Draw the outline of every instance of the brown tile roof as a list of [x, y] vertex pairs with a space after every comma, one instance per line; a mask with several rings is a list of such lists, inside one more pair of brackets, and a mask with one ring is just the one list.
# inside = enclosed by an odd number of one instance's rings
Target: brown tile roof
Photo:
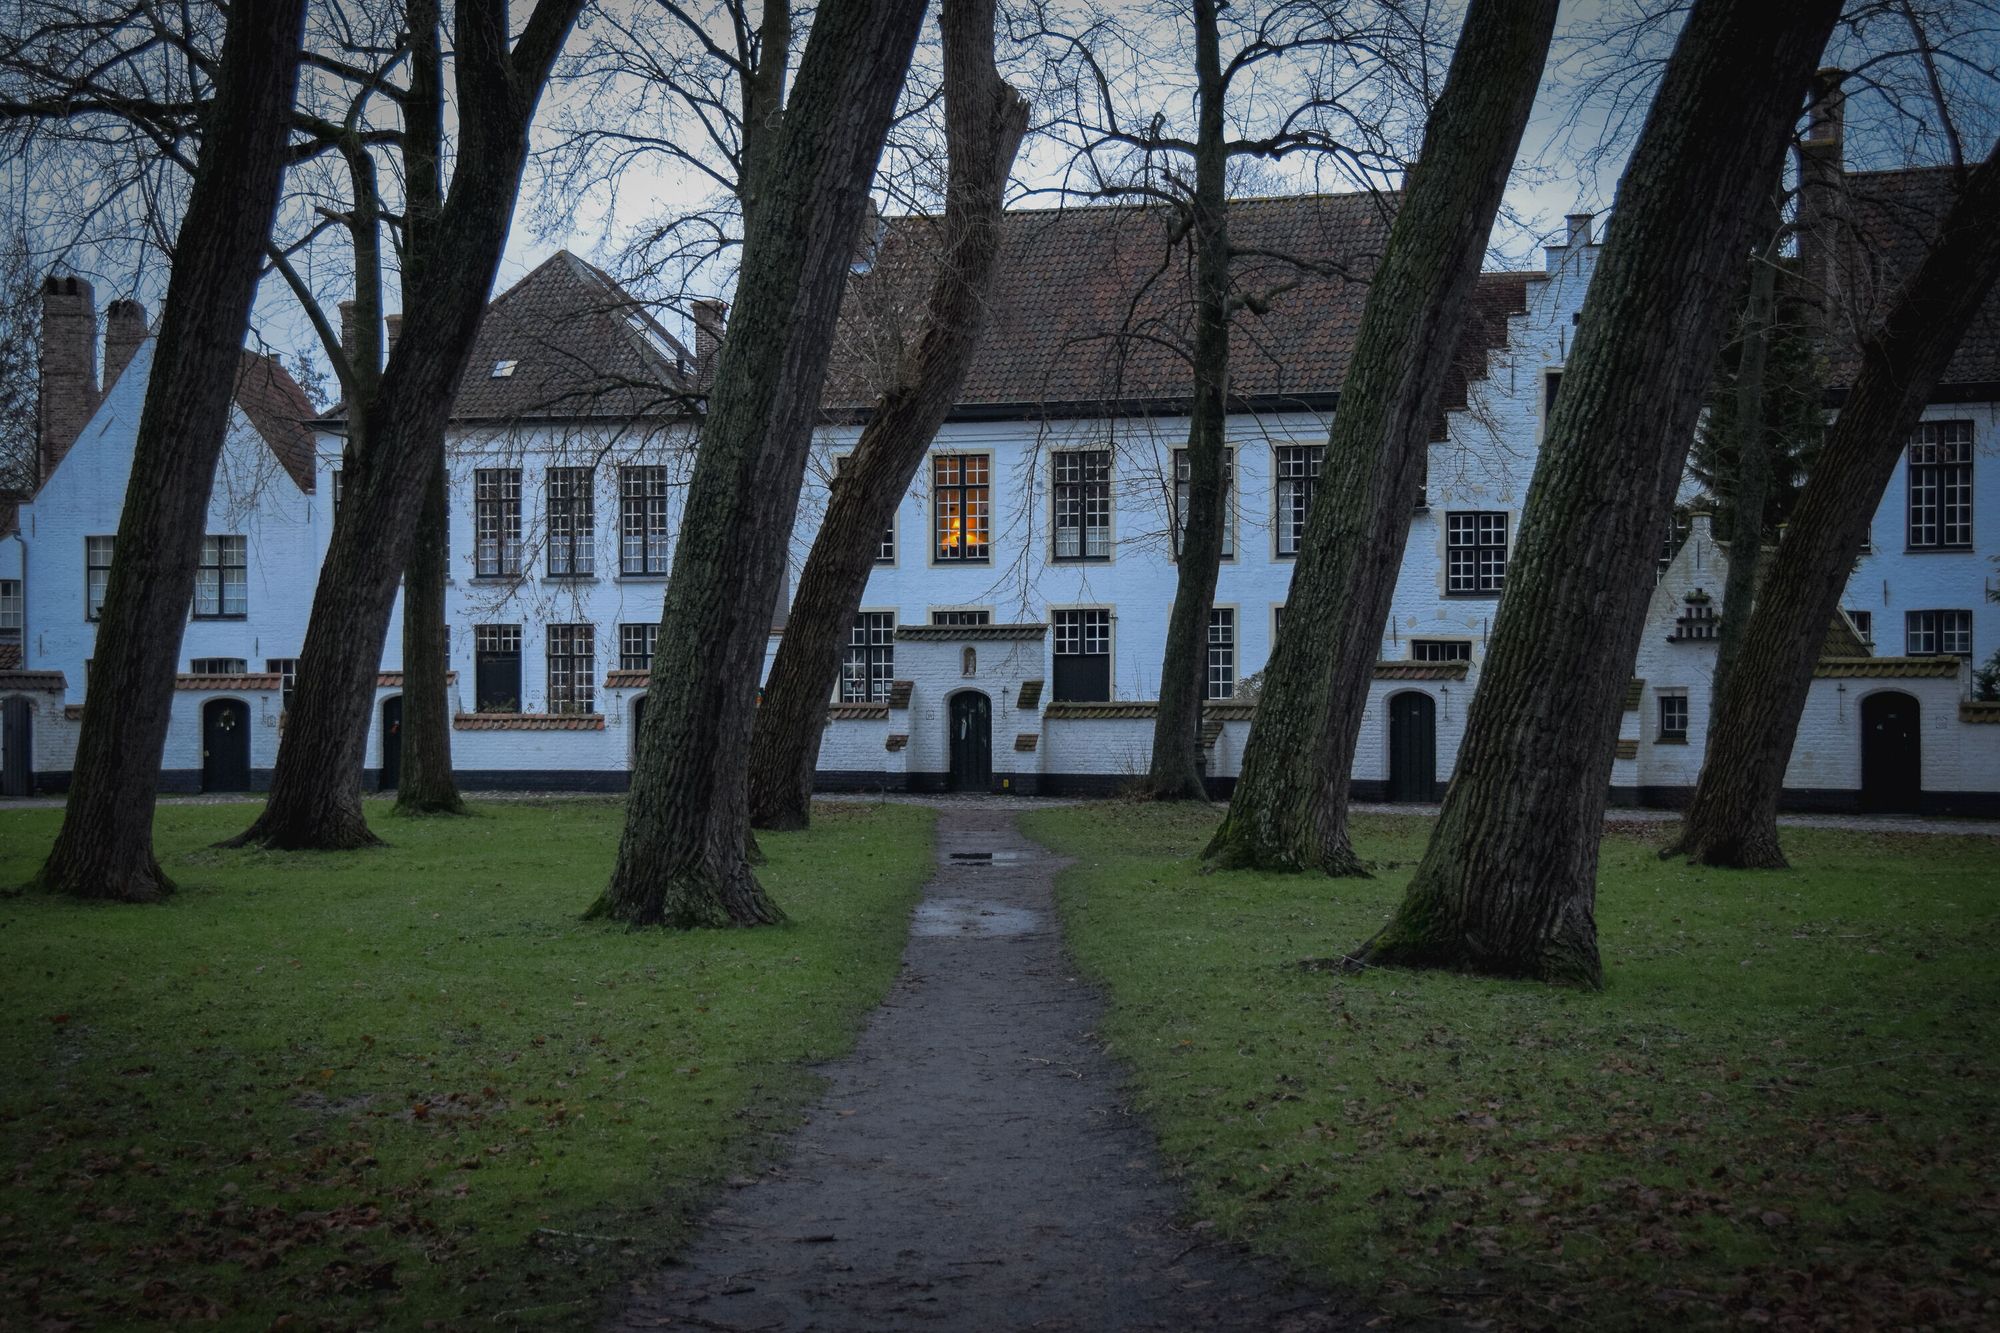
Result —
[[312, 492], [315, 486], [314, 441], [312, 428], [307, 424], [317, 416], [303, 390], [275, 357], [246, 351], [242, 354], [235, 396], [237, 404], [301, 491]]
[[507, 730], [559, 731], [604, 730], [605, 718], [599, 714], [579, 714], [459, 713], [454, 715], [453, 726], [456, 730], [502, 731]]
[[1016, 752], [1032, 752], [1037, 749], [1039, 738], [1039, 733], [1031, 732], [1017, 734], [1013, 747]]
[[1867, 641], [1863, 638], [1844, 609], [1836, 609], [1828, 627], [1820, 654], [1821, 658], [1850, 659], [1865, 658], [1871, 655]]
[[1815, 678], [1876, 679], [1905, 678], [1956, 678], [1960, 669], [1960, 659], [1954, 656], [1898, 657], [1820, 658], [1815, 667]]
[[908, 740], [908, 734], [890, 734], [885, 741], [885, 750], [892, 752], [900, 751], [906, 748]]
[[1023, 682], [1015, 704], [1018, 709], [1031, 711], [1039, 707], [1045, 681], [1037, 679]]
[[889, 713], [889, 705], [885, 702], [845, 702], [830, 704], [828, 711], [829, 720], [886, 720]]
[[1642, 703], [1645, 680], [1641, 678], [1632, 678], [1628, 683], [1624, 704], [1624, 711], [1635, 711], [1639, 709]]
[[1635, 738], [1622, 738], [1617, 740], [1615, 750], [1615, 759], [1637, 759], [1639, 741]]
[[1219, 720], [1250, 720], [1255, 717], [1256, 707], [1255, 702], [1208, 701], [1203, 704], [1203, 715], [1205, 719], [1211, 718]]
[[1374, 678], [1380, 680], [1462, 680], [1466, 678], [1469, 664], [1465, 662], [1442, 662], [1380, 661], [1375, 665]]
[[[404, 685], [405, 673], [401, 671], [383, 671], [378, 674], [377, 688], [399, 688]], [[447, 673], [447, 682], [455, 682], [459, 674], [454, 670]]]
[[66, 688], [65, 675], [59, 671], [0, 670], [0, 690], [38, 692], [59, 692]]
[[902, 641], [940, 642], [977, 641], [1032, 641], [1044, 638], [1047, 632], [1046, 624], [990, 624], [973, 626], [904, 625], [897, 628], [896, 637]]
[[891, 709], [904, 710], [909, 708], [914, 682], [906, 680], [891, 681], [890, 693], [888, 702]]
[[74, 721], [81, 719], [84, 707], [80, 704], [66, 704], [63, 711], [65, 719]]
[[18, 643], [8, 642], [0, 642], [0, 670], [12, 670], [20, 668], [23, 660], [22, 645]]
[[1976, 724], [2000, 724], [2000, 701], [1961, 701], [1959, 708], [1959, 715], [1961, 722]]
[[650, 670], [608, 670], [605, 679], [605, 689], [645, 689], [650, 687]]
[[282, 679], [279, 673], [180, 673], [175, 676], [175, 689], [185, 691], [276, 691], [281, 689]]
[[[1180, 350], [1189, 345], [1192, 323], [1190, 254], [1185, 243], [1167, 252], [1168, 211], [1139, 205], [1012, 211], [1005, 218], [990, 324], [958, 400], [960, 415], [1042, 413], [1059, 407], [1185, 399], [1190, 374]], [[1231, 392], [1256, 401], [1325, 400], [1341, 387], [1371, 274], [1380, 257], [1400, 195], [1355, 193], [1231, 201], [1231, 240], [1252, 253], [1238, 260], [1234, 275], [1239, 295], [1269, 299], [1239, 313], [1232, 331]], [[888, 219], [884, 241], [869, 272], [849, 282], [824, 401], [839, 413], [871, 406], [918, 318], [935, 249], [936, 218], [907, 216]], [[1524, 309], [1525, 275], [1501, 274], [1483, 280], [1467, 332], [1466, 366], [1483, 373], [1485, 351], [1505, 336], [1504, 312]], [[1455, 377], [1450, 403], [1462, 402], [1464, 373]]]
[[1044, 719], [1147, 719], [1157, 715], [1158, 701], [1053, 701], [1043, 711]]

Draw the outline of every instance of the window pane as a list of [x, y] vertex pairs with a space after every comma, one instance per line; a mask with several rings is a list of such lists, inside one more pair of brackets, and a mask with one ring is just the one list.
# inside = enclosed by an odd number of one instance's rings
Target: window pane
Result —
[[1235, 675], [1235, 612], [1229, 608], [1215, 608], [1210, 611], [1208, 633], [1207, 698], [1219, 700], [1233, 698]]

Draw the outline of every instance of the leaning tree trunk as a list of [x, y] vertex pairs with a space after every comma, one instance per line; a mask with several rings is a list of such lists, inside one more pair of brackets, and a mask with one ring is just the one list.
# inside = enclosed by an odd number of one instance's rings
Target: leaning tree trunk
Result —
[[732, 325], [720, 351], [663, 615], [624, 832], [611, 881], [588, 913], [638, 926], [754, 925], [783, 919], [749, 868], [746, 767], [771, 608], [777, 597], [836, 320], [869, 186], [921, 24], [924, 0], [827, 0], [819, 6], [771, 158], [764, 198], [748, 224]]
[[[404, 586], [402, 732], [396, 810], [403, 815], [465, 814], [452, 769], [446, 598], [448, 578], [449, 501], [444, 428], [427, 446], [435, 456], [436, 468], [426, 488]], [[420, 278], [442, 202], [440, 163], [442, 139], [442, 87], [438, 0], [409, 0], [406, 9], [412, 56], [410, 87], [405, 98], [406, 258], [403, 278], [413, 292]]]
[[1444, 92], [1434, 111], [1381, 265], [1374, 275], [1287, 600], [1286, 627], [1270, 664], [1230, 810], [1206, 852], [1219, 865], [1361, 874], [1346, 831], [1351, 765], [1411, 520], [1413, 500], [1447, 377], [1458, 351], [1487, 239], [1529, 113], [1553, 30], [1556, 4], [1477, 0], [1469, 10]]
[[877, 543], [956, 398], [983, 335], [998, 252], [1006, 182], [1027, 124], [1028, 104], [994, 68], [994, 0], [945, 0], [941, 13], [949, 175], [938, 263], [918, 338], [898, 368], [894, 384], [882, 395], [834, 485], [829, 506], [800, 578], [787, 625], [756, 713], [748, 775], [750, 822], [758, 829], [803, 829], [810, 819], [810, 798], [829, 697], [839, 676], [844, 643], [872, 569]]
[[1375, 963], [1442, 967], [1595, 985], [1602, 980], [1594, 917], [1595, 872], [1613, 750], [1667, 513], [1729, 315], [1761, 186], [1772, 178], [1814, 66], [1840, 10], [1839, 0], [1771, 6], [1760, 0], [1696, 0], [1626, 173], [1541, 453], [1490, 648], [1469, 714], [1456, 772], [1425, 855], [1398, 911], [1360, 955]]
[[342, 521], [336, 524], [317, 588], [286, 730], [265, 811], [233, 844], [259, 844], [282, 849], [341, 849], [373, 844], [361, 805], [361, 775], [379, 665], [398, 586], [407, 566], [442, 439], [508, 233], [534, 110], [550, 67], [585, 0], [539, 0], [510, 55], [505, 4], [460, 5], [456, 34], [459, 153], [449, 196], [438, 218], [429, 252], [375, 400], [368, 408], [364, 442], [347, 469]]
[[193, 590], [210, 494], [243, 361], [242, 347], [289, 149], [285, 132], [302, 48], [305, 0], [239, 0], [230, 17], [174, 260], [116, 540], [114, 561], [85, 686], [87, 700], [63, 824], [38, 879], [44, 886], [82, 898], [154, 902], [173, 890], [152, 852], [152, 824], [179, 649]]
[[1218, 576], [1226, 505], [1225, 432], [1229, 350], [1229, 270], [1231, 255], [1227, 225], [1225, 87], [1219, 52], [1217, 0], [1193, 0], [1199, 94], [1191, 234], [1196, 262], [1195, 338], [1192, 365], [1194, 380], [1187, 447], [1189, 474], [1187, 511], [1182, 514], [1176, 592], [1169, 614], [1149, 769], [1140, 794], [1160, 800], [1206, 800], [1200, 737], [1203, 704], [1206, 693], [1209, 624]]
[[[1740, 335], [1741, 339], [1733, 398], [1737, 458], [1730, 539], [1730, 561], [1724, 587], [1723, 610], [1711, 683], [1711, 697], [1720, 692], [1729, 670], [1739, 653], [1756, 588], [1763, 541], [1764, 515], [1771, 473], [1771, 445], [1765, 410], [1768, 355], [1773, 332], [1780, 234], [1775, 216], [1768, 216], [1769, 237], [1753, 257]], [[1714, 735], [1712, 712], [1709, 735]]]
[[1784, 776], [1827, 626], [1836, 611], [1861, 538], [1933, 388], [1975, 316], [2000, 279], [2000, 144], [1973, 172], [1922, 263], [1897, 291], [1883, 320], [1863, 339], [1861, 368], [1820, 453], [1747, 622], [1743, 649], [1713, 707], [1706, 757], [1679, 842], [1664, 853], [1715, 866], [1779, 868], [1787, 865], [1777, 836], [1776, 813]]

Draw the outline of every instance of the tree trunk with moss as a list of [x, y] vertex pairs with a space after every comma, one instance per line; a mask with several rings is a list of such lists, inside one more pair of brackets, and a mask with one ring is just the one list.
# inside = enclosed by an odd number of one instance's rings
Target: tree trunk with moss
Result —
[[114, 559], [92, 651], [82, 723], [62, 825], [37, 880], [42, 886], [80, 898], [156, 902], [174, 889], [153, 852], [152, 827], [161, 762], [170, 719], [178, 654], [193, 592], [211, 491], [239, 378], [245, 373], [243, 343], [289, 153], [286, 131], [302, 48], [305, 0], [242, 0], [232, 9], [177, 244], [117, 533]]
[[1743, 868], [1781, 868], [1787, 864], [1777, 836], [1776, 816], [1783, 780], [1825, 635], [1850, 575], [1854, 555], [1931, 393], [1972, 321], [2000, 279], [2000, 145], [1971, 173], [1928, 253], [1893, 296], [1885, 317], [1861, 342], [1861, 367], [1815, 464], [1788, 529], [1750, 612], [1740, 655], [1715, 697], [1706, 757], [1679, 841], [1662, 855], [1685, 855], [1699, 864]]
[[654, 656], [642, 738], [616, 867], [589, 914], [640, 926], [691, 927], [774, 923], [783, 917], [756, 881], [748, 859], [747, 764], [771, 611], [779, 590], [836, 320], [871, 181], [922, 20], [924, 0], [827, 0], [818, 9], [764, 180], [764, 196], [749, 222], [731, 326], [720, 350]]
[[1758, 224], [1768, 237], [1753, 256], [1741, 327], [1739, 352], [1733, 391], [1737, 461], [1730, 530], [1730, 561], [1724, 588], [1724, 602], [1711, 685], [1712, 694], [1720, 691], [1729, 669], [1739, 653], [1756, 588], [1764, 535], [1764, 515], [1771, 477], [1772, 449], [1766, 415], [1765, 387], [1775, 312], [1780, 233], [1773, 209]]
[[811, 789], [830, 696], [839, 678], [843, 649], [874, 563], [877, 545], [963, 384], [984, 331], [1000, 239], [1005, 185], [1028, 120], [1028, 105], [994, 68], [994, 6], [991, 0], [945, 0], [941, 13], [949, 175], [938, 262], [918, 336], [898, 367], [894, 385], [881, 396], [834, 484], [826, 516], [814, 539], [756, 716], [749, 765], [749, 807], [752, 826], [761, 829], [797, 829], [809, 824]]
[[1732, 306], [1762, 183], [1772, 180], [1815, 64], [1840, 10], [1838, 0], [1770, 7], [1759, 0], [1696, 0], [1632, 157], [1541, 451], [1490, 646], [1469, 713], [1454, 777], [1425, 855], [1396, 914], [1359, 956], [1373, 964], [1447, 968], [1597, 986], [1601, 978], [1594, 913], [1598, 852], [1614, 746], [1667, 517]]
[[1373, 277], [1286, 604], [1286, 625], [1269, 666], [1230, 810], [1205, 854], [1219, 867], [1363, 873], [1346, 833], [1351, 767], [1430, 437], [1471, 304], [1486, 243], [1533, 100], [1553, 30], [1556, 4], [1476, 0], [1469, 11], [1444, 92], [1434, 110], [1380, 267]]

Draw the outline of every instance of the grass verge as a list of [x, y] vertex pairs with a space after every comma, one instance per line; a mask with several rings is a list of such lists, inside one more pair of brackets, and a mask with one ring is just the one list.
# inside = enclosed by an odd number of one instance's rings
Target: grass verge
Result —
[[[389, 848], [334, 855], [217, 851], [206, 846], [247, 822], [246, 806], [163, 806], [156, 831], [162, 864], [183, 890], [160, 908], [86, 906], [33, 894], [0, 901], [0, 1045], [8, 1054], [0, 1110], [0, 1329], [169, 1325], [217, 1319], [232, 1327], [574, 1327], [594, 1324], [624, 1278], [671, 1255], [705, 1194], [765, 1156], [818, 1086], [805, 1065], [843, 1052], [892, 979], [917, 891], [931, 869], [930, 812], [908, 806], [821, 806], [810, 833], [765, 836], [763, 878], [793, 924], [758, 931], [638, 934], [578, 919], [610, 872], [624, 807], [611, 799], [486, 805], [471, 819], [396, 820], [382, 804], [370, 813]], [[54, 839], [59, 810], [0, 813], [0, 885], [24, 882]]]
[[1716, 872], [1656, 858], [1669, 828], [1637, 825], [1604, 843], [1598, 909], [1609, 986], [1598, 994], [1440, 974], [1377, 971], [1351, 976], [1301, 969], [1299, 960], [1342, 953], [1374, 932], [1397, 900], [1429, 833], [1428, 819], [1360, 818], [1355, 843], [1377, 866], [1373, 880], [1198, 873], [1196, 860], [1219, 812], [1123, 803], [1033, 813], [1030, 834], [1077, 860], [1058, 882], [1070, 947], [1110, 993], [1106, 1037], [1135, 1072], [1136, 1098], [1191, 1187], [1194, 1207], [1228, 1234], [1405, 1316], [1470, 1317], [1508, 1328], [1706, 1326], [1994, 1328], [2000, 1324], [2000, 986], [2000, 847], [1985, 839], [1786, 830], [1793, 872]]

